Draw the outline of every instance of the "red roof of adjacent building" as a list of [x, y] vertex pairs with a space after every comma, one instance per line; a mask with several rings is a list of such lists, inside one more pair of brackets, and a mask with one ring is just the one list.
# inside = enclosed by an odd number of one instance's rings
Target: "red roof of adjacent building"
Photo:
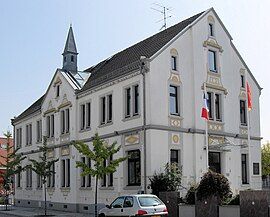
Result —
[[[0, 169], [2, 167], [1, 165], [5, 164], [5, 159], [1, 157], [2, 156], [6, 156], [7, 154], [7, 149], [6, 151], [7, 144], [8, 142], [6, 138], [0, 137]], [[12, 146], [13, 146], [13, 140], [11, 137], [9, 140], [9, 145]]]

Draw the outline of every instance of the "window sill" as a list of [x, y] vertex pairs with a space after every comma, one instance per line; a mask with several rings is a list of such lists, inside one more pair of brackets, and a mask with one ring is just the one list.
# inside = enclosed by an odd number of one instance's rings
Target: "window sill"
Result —
[[54, 192], [55, 191], [55, 187], [47, 187], [48, 192]]
[[215, 76], [219, 76], [220, 78], [221, 74], [219, 71], [212, 71], [208, 69], [208, 74]]
[[32, 187], [26, 187], [25, 190], [32, 190]]
[[36, 144], [41, 144], [43, 142], [41, 141], [36, 141]]
[[114, 190], [114, 187], [113, 186], [109, 186], [107, 187], [103, 186], [98, 189], [103, 190]]
[[60, 137], [65, 136], [69, 136], [70, 134], [70, 132], [64, 132], [66, 133], [62, 133], [61, 132]]
[[113, 125], [113, 122], [109, 122], [109, 123], [100, 124], [98, 127], [100, 128], [105, 127], [112, 125]]
[[171, 73], [179, 74], [179, 71], [176, 69], [177, 70], [171, 69], [170, 68]]
[[132, 120], [140, 118], [141, 116], [139, 113], [138, 115], [134, 115], [129, 117], [126, 117], [122, 119], [123, 122]]
[[83, 133], [86, 132], [91, 131], [91, 127], [87, 127], [89, 128], [81, 129], [80, 128], [79, 133]]
[[79, 190], [85, 191], [89, 191], [92, 190], [92, 187], [80, 187]]
[[208, 120], [208, 123], [218, 124], [223, 125], [226, 123], [222, 121], [212, 120]]
[[247, 124], [240, 124], [240, 128], [248, 129], [246, 128], [248, 128]]
[[44, 189], [41, 187], [37, 187], [36, 190], [40, 190], [39, 191]]
[[70, 192], [70, 187], [62, 187], [60, 188], [61, 192]]
[[176, 118], [180, 120], [183, 120], [183, 118], [184, 117], [180, 116], [180, 114], [169, 114], [169, 118]]

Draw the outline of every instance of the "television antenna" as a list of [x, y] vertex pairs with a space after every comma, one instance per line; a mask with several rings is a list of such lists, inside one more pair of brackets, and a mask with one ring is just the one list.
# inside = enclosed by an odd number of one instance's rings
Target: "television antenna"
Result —
[[163, 21], [163, 24], [161, 28], [160, 29], [161, 31], [164, 27], [165, 30], [167, 27], [167, 19], [171, 18], [172, 16], [173, 15], [168, 15], [172, 10], [172, 8], [171, 7], [167, 7], [163, 5], [157, 3], [153, 3], [151, 4], [155, 6], [153, 7], [151, 7], [151, 9], [160, 13], [163, 15], [163, 18], [157, 21], [156, 23], [158, 23], [162, 21]]

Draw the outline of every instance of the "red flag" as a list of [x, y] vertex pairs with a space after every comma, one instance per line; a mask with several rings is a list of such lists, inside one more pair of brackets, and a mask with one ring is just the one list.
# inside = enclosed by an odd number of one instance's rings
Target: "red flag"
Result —
[[203, 95], [204, 104], [202, 108], [201, 115], [201, 117], [207, 120], [209, 120], [209, 116], [208, 112], [209, 114], [209, 109], [208, 108], [206, 94]]
[[248, 83], [249, 82], [246, 82], [247, 90], [247, 94], [248, 106], [248, 110], [251, 111], [252, 109], [252, 98], [251, 89]]

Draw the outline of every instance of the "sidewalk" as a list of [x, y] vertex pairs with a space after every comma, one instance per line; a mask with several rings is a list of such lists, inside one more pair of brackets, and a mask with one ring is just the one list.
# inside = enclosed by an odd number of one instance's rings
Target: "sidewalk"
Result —
[[[44, 210], [42, 209], [34, 208], [16, 207], [13, 206], [10, 211], [4, 211], [5, 207], [2, 205], [0, 205], [0, 216], [22, 217], [33, 217], [37, 215], [44, 215]], [[94, 214], [78, 213], [64, 212], [51, 210], [47, 210], [47, 215], [53, 215], [56, 217], [94, 217]], [[10, 207], [9, 208], [10, 210]]]

